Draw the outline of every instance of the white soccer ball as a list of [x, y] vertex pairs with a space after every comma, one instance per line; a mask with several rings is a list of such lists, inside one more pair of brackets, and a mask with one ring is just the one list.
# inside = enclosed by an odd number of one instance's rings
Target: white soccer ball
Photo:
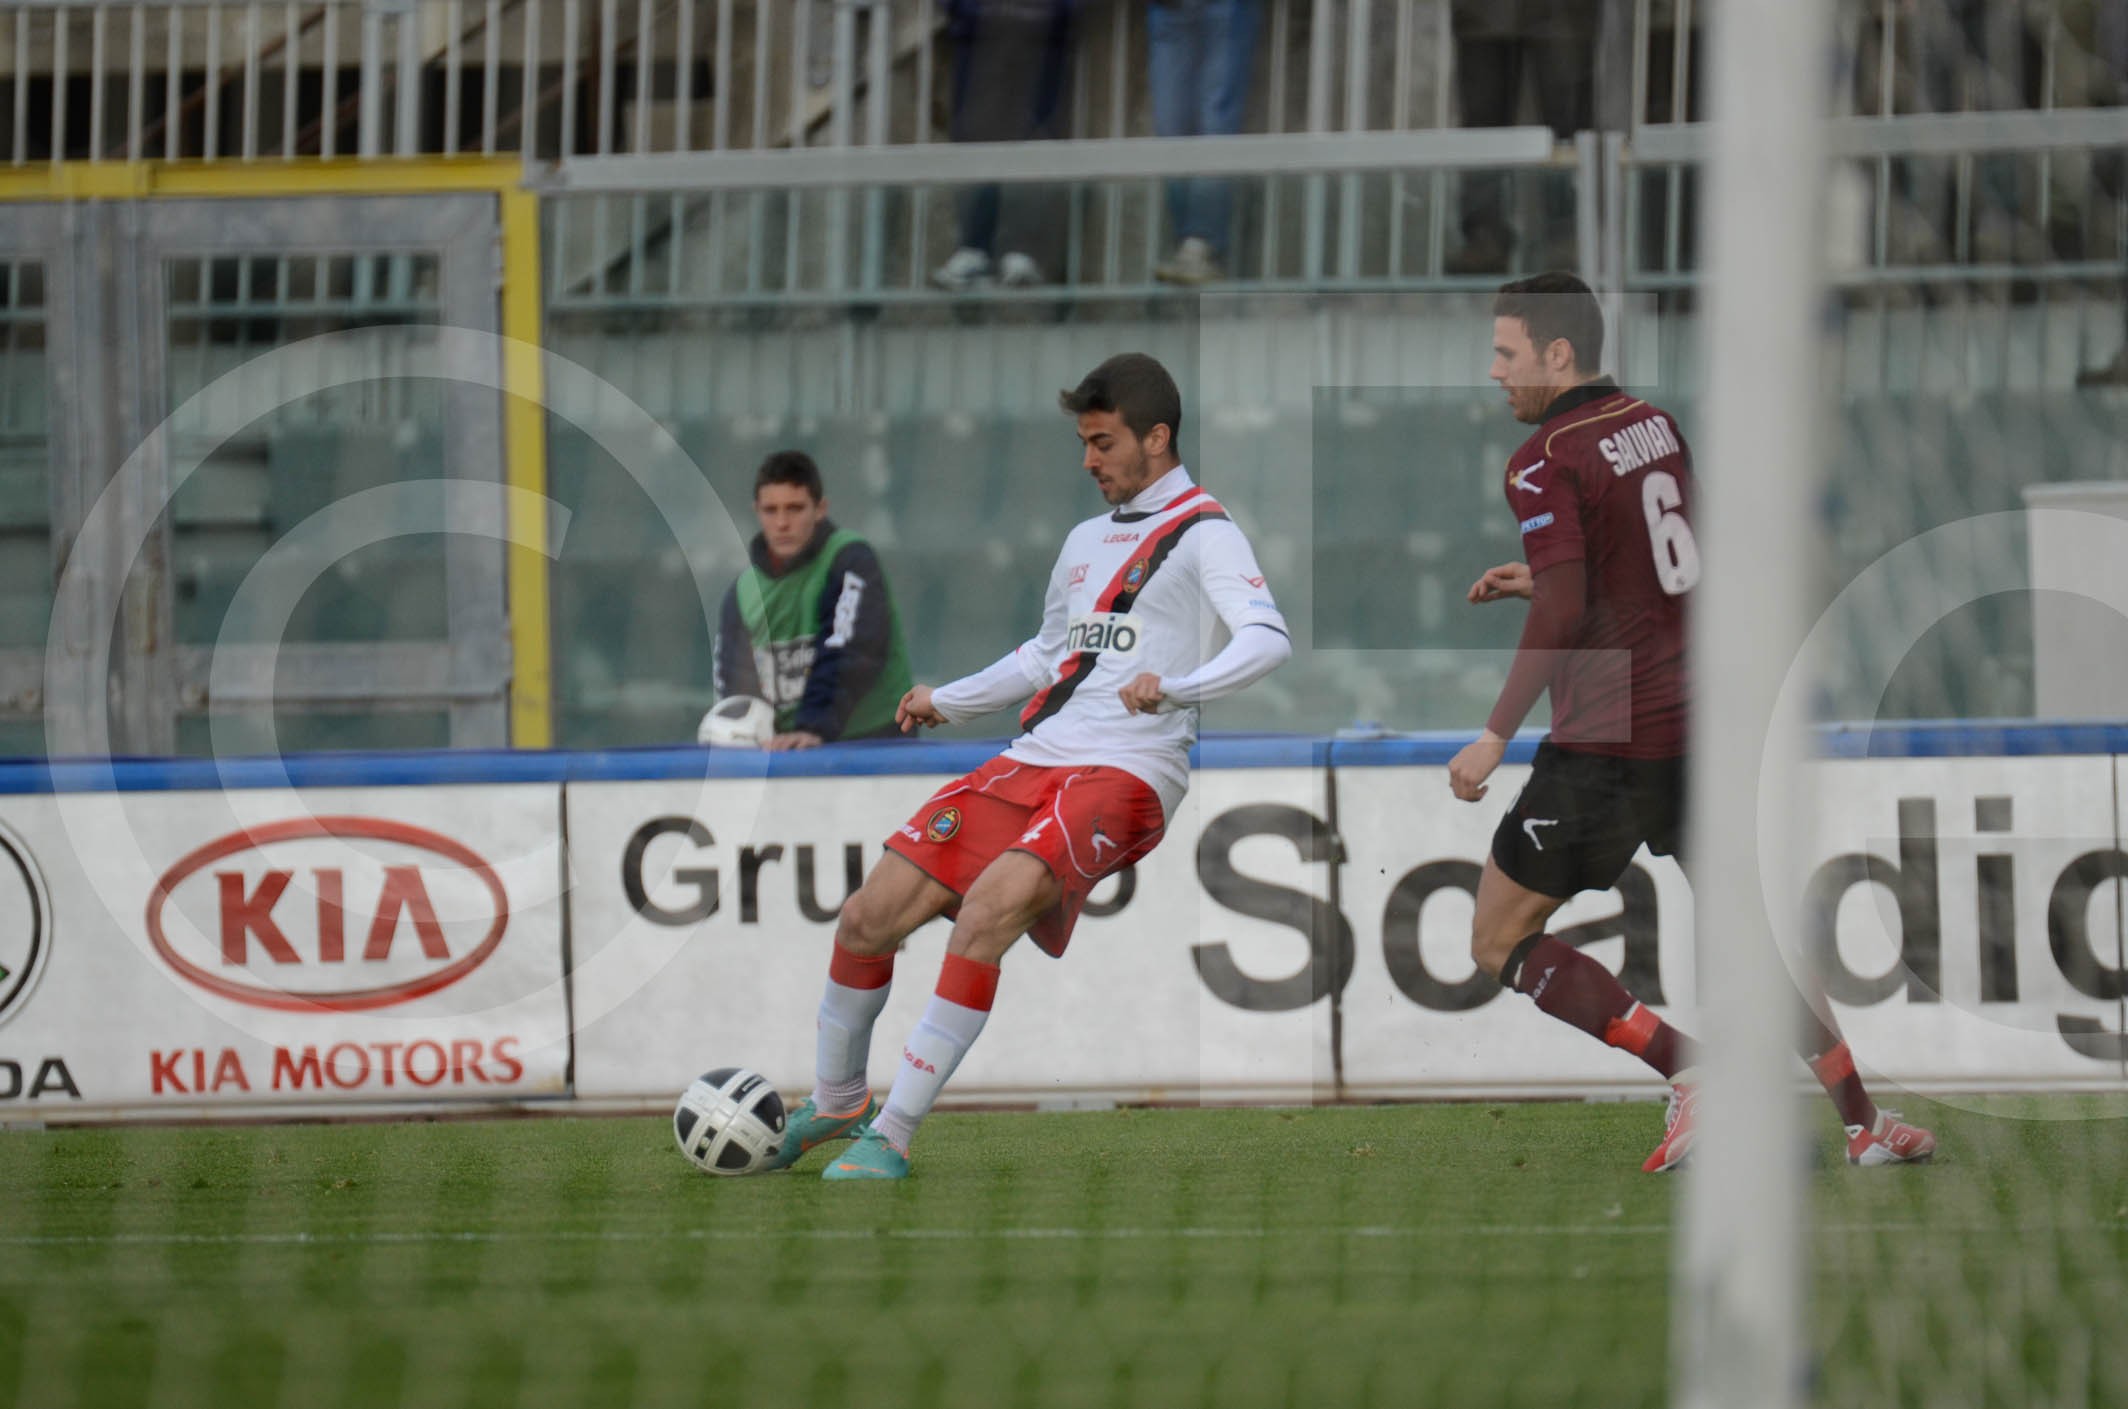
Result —
[[698, 727], [697, 742], [714, 747], [763, 747], [773, 737], [775, 730], [775, 710], [767, 701], [754, 696], [731, 696], [718, 702], [703, 718]]
[[682, 1153], [700, 1169], [715, 1175], [741, 1175], [754, 1171], [778, 1151], [785, 1132], [786, 1114], [779, 1094], [762, 1076], [746, 1068], [715, 1069], [697, 1078], [681, 1096], [674, 1114], [674, 1132]]

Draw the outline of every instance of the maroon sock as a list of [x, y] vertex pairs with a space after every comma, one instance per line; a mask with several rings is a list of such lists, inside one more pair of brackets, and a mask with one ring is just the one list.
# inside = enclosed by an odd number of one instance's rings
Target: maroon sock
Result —
[[1845, 1126], [1873, 1130], [1878, 1112], [1857, 1074], [1848, 1044], [1814, 1023], [1819, 1032], [1833, 1044], [1818, 1055], [1808, 1057], [1809, 1065], [1836, 1107]]
[[1683, 1036], [1636, 1000], [1604, 966], [1547, 933], [1526, 949], [1514, 979], [1514, 988], [1532, 997], [1541, 1010], [1641, 1059], [1665, 1077], [1672, 1077], [1688, 1063]]

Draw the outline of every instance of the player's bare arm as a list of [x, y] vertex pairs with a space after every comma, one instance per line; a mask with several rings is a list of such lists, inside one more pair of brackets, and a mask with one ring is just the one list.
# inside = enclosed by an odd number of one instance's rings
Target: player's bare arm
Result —
[[1488, 729], [1460, 751], [1451, 762], [1449, 771], [1452, 791], [1458, 799], [1468, 802], [1480, 801], [1488, 791], [1487, 781], [1503, 759], [1507, 741]]
[[897, 705], [896, 722], [902, 733], [913, 733], [922, 727], [935, 727], [945, 724], [946, 720], [932, 704], [933, 687], [919, 684], [911, 688]]
[[1519, 560], [1488, 568], [1472, 585], [1467, 594], [1467, 600], [1473, 604], [1483, 604], [1511, 598], [1530, 599], [1533, 591], [1533, 576], [1527, 564]]
[[[1569, 648], [1582, 614], [1585, 591], [1585, 568], [1579, 559], [1551, 565], [1539, 573], [1531, 573], [1525, 564], [1504, 565], [1487, 573], [1503, 573], [1506, 586], [1522, 586], [1523, 592], [1503, 595], [1526, 595], [1531, 603], [1511, 669], [1483, 733], [1457, 754], [1450, 767], [1451, 790], [1459, 800], [1479, 802], [1486, 794], [1486, 781], [1501, 762], [1507, 742], [1547, 685], [1554, 652]], [[1519, 574], [1507, 572], [1510, 567], [1522, 569]], [[1475, 595], [1485, 578], [1471, 590]]]
[[1118, 695], [1127, 710], [1133, 714], [1157, 712], [1159, 706], [1166, 697], [1161, 678], [1157, 673], [1140, 673], [1117, 691]]
[[[1450, 766], [1450, 782], [1453, 793], [1460, 801], [1473, 802], [1481, 800], [1488, 792], [1487, 781], [1499, 765], [1504, 755], [1507, 740], [1488, 728], [1478, 738], [1458, 752]], [[1532, 600], [1534, 595], [1534, 577], [1527, 563], [1517, 560], [1488, 568], [1470, 587], [1466, 598], [1473, 604], [1483, 604], [1513, 598]]]
[[795, 730], [773, 736], [765, 747], [770, 751], [793, 751], [820, 747], [824, 741], [820, 735], [805, 730]]

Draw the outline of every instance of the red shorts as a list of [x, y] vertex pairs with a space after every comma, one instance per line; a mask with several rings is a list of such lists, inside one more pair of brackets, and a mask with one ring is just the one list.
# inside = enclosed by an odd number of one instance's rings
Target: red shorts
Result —
[[1137, 776], [1116, 767], [1038, 767], [1002, 756], [936, 792], [885, 844], [958, 896], [965, 896], [978, 876], [1007, 850], [1025, 851], [1042, 861], [1061, 883], [1063, 894], [1057, 905], [1039, 917], [1028, 933], [1049, 955], [1061, 955], [1092, 888], [1101, 880], [1132, 865], [1153, 849], [1164, 832], [1164, 814], [1157, 794]]

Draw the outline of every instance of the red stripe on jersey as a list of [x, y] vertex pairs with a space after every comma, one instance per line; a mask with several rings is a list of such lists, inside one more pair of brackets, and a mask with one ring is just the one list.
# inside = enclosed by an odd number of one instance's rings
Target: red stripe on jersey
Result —
[[[1139, 553], [1123, 564], [1097, 600], [1095, 609], [1100, 611], [1123, 610], [1128, 610], [1128, 603], [1122, 600], [1126, 595], [1133, 599], [1151, 577], [1152, 571], [1171, 548], [1173, 542], [1192, 524], [1206, 517], [1225, 517], [1223, 508], [1208, 497], [1201, 487], [1194, 487], [1161, 512], [1165, 513], [1195, 498], [1203, 497], [1204, 501], [1189, 512], [1171, 521], [1145, 541]], [[1148, 569], [1136, 586], [1126, 586], [1131, 568], [1141, 561], [1148, 563]]]
[[[1147, 540], [1140, 551], [1120, 567], [1095, 604], [1095, 610], [1126, 612], [1184, 532], [1201, 521], [1228, 517], [1217, 502], [1204, 495], [1204, 502], [1172, 521]], [[1028, 729], [1060, 710], [1086, 675], [1090, 673], [1099, 652], [1083, 651], [1074, 655], [1060, 670], [1057, 678], [1028, 702], [1021, 715], [1022, 729]], [[1134, 586], [1128, 582], [1132, 569], [1144, 563], [1145, 569]], [[1204, 494], [1200, 486], [1176, 500], [1181, 503]]]

